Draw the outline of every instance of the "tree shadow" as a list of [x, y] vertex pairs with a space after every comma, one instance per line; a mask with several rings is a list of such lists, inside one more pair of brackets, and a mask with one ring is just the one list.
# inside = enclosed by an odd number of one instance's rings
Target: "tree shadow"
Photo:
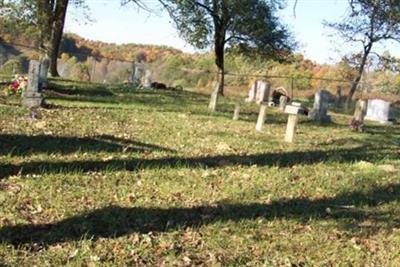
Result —
[[44, 90], [45, 93], [49, 96], [53, 96], [63, 97], [69, 99], [75, 96], [96, 97], [111, 97], [115, 96], [113, 93], [104, 86], [97, 86], [91, 85], [91, 87], [89, 88], [74, 88], [70, 85], [64, 85], [56, 84], [58, 85], [50, 84], [48, 89]]
[[115, 170], [136, 171], [141, 169], [178, 168], [218, 168], [237, 165], [244, 166], [250, 166], [254, 165], [263, 166], [290, 167], [297, 165], [313, 164], [323, 162], [353, 162], [362, 160], [371, 162], [386, 159], [398, 159], [399, 155], [392, 147], [387, 147], [383, 146], [378, 149], [375, 147], [363, 145], [358, 147], [349, 149], [336, 149], [316, 151], [299, 151], [272, 153], [265, 153], [246, 155], [238, 155], [234, 154], [198, 157], [171, 157], [152, 159], [135, 158], [127, 159], [112, 159], [107, 161], [101, 160], [84, 160], [61, 162], [48, 162], [34, 161], [17, 164], [0, 164], [0, 179], [10, 176], [20, 174], [24, 175], [31, 174], [71, 172], [87, 172], [92, 171]]
[[61, 100], [65, 100], [77, 102], [84, 102], [104, 104], [113, 104], [116, 108], [123, 109], [118, 104], [137, 104], [162, 111], [177, 112], [187, 111], [189, 107], [196, 106], [206, 107], [207, 99], [206, 99], [200, 95], [193, 92], [182, 91], [150, 90], [134, 90], [127, 92], [125, 90], [123, 94], [114, 94], [113, 91], [101, 89], [101, 84], [98, 89], [94, 88], [83, 88], [71, 89], [67, 85], [64, 89], [59, 86], [50, 90], [46, 90], [47, 99]]
[[[7, 226], [0, 228], [0, 241], [11, 244], [17, 247], [27, 245], [39, 244], [46, 246], [61, 242], [76, 241], [84, 239], [115, 238], [133, 233], [166, 232], [187, 227], [198, 227], [219, 222], [236, 222], [263, 218], [267, 220], [284, 219], [295, 220], [306, 223], [312, 220], [319, 220], [334, 221], [341, 227], [356, 234], [358, 233], [370, 235], [382, 229], [392, 229], [400, 226], [400, 219], [398, 214], [373, 210], [373, 208], [400, 200], [400, 184], [393, 184], [373, 189], [366, 192], [358, 191], [342, 193], [334, 197], [321, 199], [298, 198], [292, 199], [279, 199], [267, 204], [261, 203], [218, 203], [213, 205], [192, 207], [152, 208], [110, 206], [84, 213], [54, 223]], [[369, 226], [361, 225], [364, 220], [371, 222]]]
[[54, 153], [69, 154], [80, 152], [139, 152], [162, 151], [175, 152], [175, 150], [162, 147], [157, 145], [144, 143], [136, 140], [124, 139], [109, 135], [101, 135], [90, 137], [73, 137], [46, 135], [39, 135], [33, 136], [13, 134], [0, 134], [0, 155], [28, 155], [36, 153], [45, 153], [50, 154]]

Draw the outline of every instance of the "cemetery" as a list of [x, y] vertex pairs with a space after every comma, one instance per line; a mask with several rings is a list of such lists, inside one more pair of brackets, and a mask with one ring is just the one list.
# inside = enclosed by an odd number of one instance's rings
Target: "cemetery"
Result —
[[[388, 110], [373, 103], [370, 112], [363, 100], [353, 116], [337, 114], [329, 110], [334, 103], [323, 90], [316, 92], [314, 100], [307, 104], [283, 96], [280, 105], [271, 105], [273, 88], [266, 81], [251, 87], [247, 99], [219, 99], [217, 110], [211, 114], [207, 106], [210, 97], [188, 91], [154, 90], [136, 90], [104, 87], [104, 96], [90, 96], [91, 84], [76, 84], [88, 97], [55, 95], [40, 90], [40, 64], [34, 61], [30, 68], [28, 87], [22, 98], [21, 107], [1, 105], [0, 162], [1, 196], [2, 212], [0, 234], [0, 251], [6, 255], [12, 250], [33, 251], [22, 258], [23, 262], [40, 262], [39, 253], [56, 265], [64, 263], [65, 257], [78, 264], [92, 261], [95, 254], [97, 262], [127, 261], [137, 264], [158, 265], [161, 259], [169, 263], [181, 261], [182, 256], [192, 263], [209, 262], [231, 264], [262, 260], [257, 257], [279, 245], [282, 249], [279, 257], [270, 259], [279, 263], [282, 255], [290, 257], [300, 251], [294, 244], [301, 242], [304, 249], [310, 249], [308, 262], [334, 261], [336, 257], [363, 263], [367, 254], [383, 264], [398, 253], [397, 228], [399, 186], [396, 182], [399, 178], [398, 145], [399, 125], [381, 123]], [[41, 116], [30, 116], [27, 110], [44, 101], [52, 108], [34, 108]], [[349, 123], [353, 119], [363, 125], [362, 132], [350, 130]], [[69, 86], [73, 84], [50, 79], [48, 87]], [[272, 247], [262, 248], [260, 236], [269, 236]], [[62, 218], [55, 212], [61, 208], [75, 215]], [[123, 253], [133, 244], [133, 259], [127, 260]], [[166, 256], [165, 251], [176, 252], [177, 246], [183, 247], [182, 255]], [[108, 255], [107, 250], [118, 244], [120, 251]], [[333, 250], [338, 254], [327, 259], [326, 252]], [[83, 247], [90, 254], [78, 256], [70, 253], [83, 253]], [[261, 245], [250, 252], [249, 247], [255, 243]], [[359, 190], [344, 190], [362, 185]], [[298, 256], [296, 262], [308, 259]], [[238, 118], [232, 120], [234, 109]], [[8, 262], [13, 262], [12, 258], [5, 256]], [[313, 250], [318, 245], [322, 250]]]
[[[205, 55], [182, 55], [172, 49], [164, 48], [166, 55], [162, 56], [154, 45], [145, 51], [145, 45], [118, 45], [66, 38], [60, 46], [64, 52], [51, 54], [49, 46], [59, 22], [50, 19], [65, 17], [68, 1], [55, 1], [51, 12], [65, 12], [33, 19], [37, 24], [26, 24], [43, 38], [40, 48], [29, 52], [29, 59], [22, 63], [17, 74], [18, 60], [4, 65], [0, 56], [0, 70], [12, 69], [13, 74], [0, 82], [0, 266], [346, 266], [400, 266], [400, 95], [387, 90], [388, 84], [365, 84], [364, 64], [372, 64], [365, 58], [362, 69], [339, 62], [332, 73], [327, 65], [314, 63], [293, 52], [283, 27], [281, 36], [255, 18], [265, 16], [265, 24], [275, 25], [274, 4], [261, 1], [221, 1], [219, 5], [231, 5], [223, 12], [215, 12], [209, 2], [195, 2], [165, 1], [163, 6], [171, 14], [182, 16], [176, 26], [182, 36], [209, 34], [216, 42], [205, 45], [212, 50]], [[15, 10], [21, 11], [30, 3], [38, 15], [45, 11], [36, 2], [11, 2], [0, 3], [0, 8], [13, 7], [0, 16], [0, 26], [7, 25], [8, 29], [0, 29], [0, 43], [11, 38], [8, 32], [13, 29], [2, 17]], [[256, 47], [235, 43], [225, 47], [234, 37], [258, 45], [264, 40], [275, 41], [280, 53], [271, 56], [271, 47]], [[234, 35], [237, 28], [216, 30], [226, 21], [228, 25], [254, 26], [259, 32], [244, 31], [239, 37]], [[129, 60], [115, 59], [113, 53], [127, 53]], [[134, 4], [143, 9], [141, 1], [122, 1], [120, 5]], [[203, 25], [190, 25], [185, 23], [213, 23], [213, 32]], [[347, 71], [347, 80], [329, 76]], [[287, 56], [285, 64], [274, 58], [266, 60], [264, 56], [270, 57]], [[385, 20], [399, 15], [385, 9]], [[40, 28], [43, 17], [52, 28]], [[70, 56], [75, 50], [88, 52], [75, 57]], [[281, 68], [289, 75], [273, 73]], [[199, 15], [208, 17], [209, 21], [198, 20]], [[354, 5], [372, 3], [355, 0]], [[302, 68], [306, 76], [295, 73]], [[87, 2], [77, 1], [75, 8]], [[218, 36], [222, 32], [230, 32], [228, 36]], [[368, 77], [378, 78], [377, 71]]]

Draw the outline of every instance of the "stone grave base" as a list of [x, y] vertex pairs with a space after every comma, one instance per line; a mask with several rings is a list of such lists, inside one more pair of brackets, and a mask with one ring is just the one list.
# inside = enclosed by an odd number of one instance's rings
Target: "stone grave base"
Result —
[[311, 110], [308, 116], [311, 120], [313, 120], [317, 122], [324, 123], [330, 123], [331, 121], [331, 117], [328, 115], [322, 114], [317, 110]]
[[42, 106], [44, 101], [43, 95], [39, 93], [36, 93], [32, 94], [25, 94], [22, 98], [21, 102], [22, 106], [26, 107], [27, 108], [34, 108]]

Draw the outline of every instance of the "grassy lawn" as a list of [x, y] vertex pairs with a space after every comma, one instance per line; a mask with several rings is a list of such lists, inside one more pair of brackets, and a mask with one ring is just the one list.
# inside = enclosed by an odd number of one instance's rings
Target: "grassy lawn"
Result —
[[15, 105], [0, 105], [0, 266], [210, 266], [400, 266], [400, 127], [368, 124], [364, 133], [352, 133], [347, 126], [350, 117], [332, 113], [333, 124], [319, 126], [302, 117], [294, 145], [283, 142], [287, 117], [272, 108], [268, 110], [267, 122], [262, 133], [254, 131], [258, 108], [249, 106], [245, 108], [240, 121], [232, 121], [233, 100], [223, 99], [219, 111], [212, 115], [207, 112], [208, 96], [185, 91], [137, 91], [125, 87], [77, 84], [58, 80], [56, 89], [47, 93], [51, 108], [38, 110], [38, 120], [33, 120], [28, 111]]

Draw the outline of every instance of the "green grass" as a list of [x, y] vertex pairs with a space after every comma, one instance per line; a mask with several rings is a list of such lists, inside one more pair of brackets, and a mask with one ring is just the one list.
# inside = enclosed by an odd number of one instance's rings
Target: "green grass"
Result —
[[51, 108], [38, 110], [40, 119], [32, 120], [28, 111], [15, 105], [0, 105], [0, 266], [130, 266], [135, 265], [164, 266], [338, 266], [399, 266], [400, 222], [400, 129], [398, 125], [390, 126], [368, 124], [364, 133], [349, 132], [347, 124], [350, 119], [347, 115], [332, 114], [333, 124], [318, 125], [301, 118], [294, 145], [283, 142], [287, 117], [270, 108], [263, 133], [254, 131], [258, 108], [246, 106], [239, 121], [232, 121], [233, 100], [223, 98], [218, 112], [212, 115], [207, 112], [208, 97], [191, 92], [135, 90], [126, 86], [116, 87], [59, 81], [54, 81], [53, 90], [47, 93]]

